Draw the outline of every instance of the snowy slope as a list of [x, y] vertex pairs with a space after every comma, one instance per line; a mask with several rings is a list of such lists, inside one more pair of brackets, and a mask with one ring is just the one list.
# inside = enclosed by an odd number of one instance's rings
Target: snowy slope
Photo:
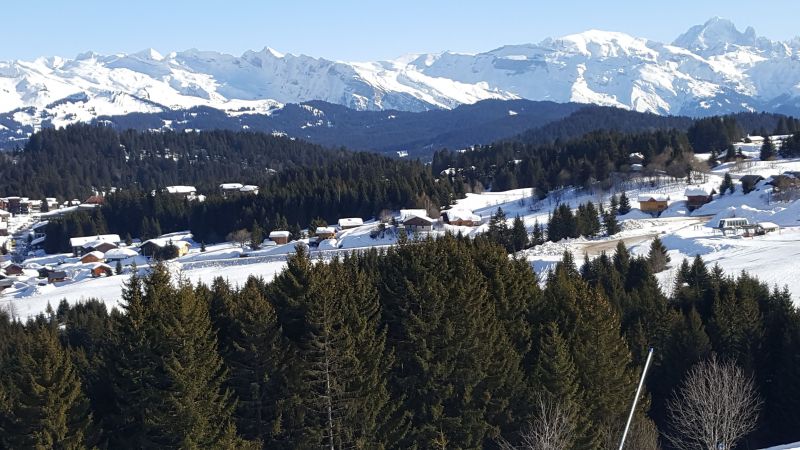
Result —
[[3, 126], [26, 126], [25, 133], [45, 125], [59, 126], [100, 116], [207, 106], [233, 114], [275, 112], [282, 104], [321, 100], [361, 110], [395, 109], [409, 111], [449, 108], [486, 99], [524, 99], [590, 103], [664, 114], [707, 115], [741, 110], [770, 109], [785, 112], [800, 108], [800, 40], [779, 43], [758, 36], [751, 27], [741, 33], [731, 22], [716, 17], [687, 31], [669, 45], [620, 33], [594, 30], [531, 44], [505, 46], [479, 54], [438, 53], [406, 56], [390, 61], [352, 63], [280, 53], [269, 48], [236, 56], [211, 51], [191, 50], [161, 55], [153, 50], [106, 56], [88, 52], [71, 59], [44, 56], [35, 60], [0, 62], [0, 116]]

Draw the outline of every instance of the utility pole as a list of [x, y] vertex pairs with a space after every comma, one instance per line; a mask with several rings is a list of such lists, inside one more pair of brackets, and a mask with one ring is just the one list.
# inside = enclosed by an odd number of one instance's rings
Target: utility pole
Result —
[[638, 402], [647, 372], [653, 355], [653, 349], [652, 346], [649, 350], [647, 359], [640, 380], [632, 406], [627, 421], [622, 438], [620, 443], [619, 450], [623, 450], [625, 442], [634, 414], [636, 406]]

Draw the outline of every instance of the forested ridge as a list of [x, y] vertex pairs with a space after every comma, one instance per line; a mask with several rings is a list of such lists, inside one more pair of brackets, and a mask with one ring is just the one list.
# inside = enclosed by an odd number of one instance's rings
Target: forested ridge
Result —
[[586, 108], [561, 121], [548, 125], [556, 128], [551, 135], [545, 127], [522, 135], [517, 139], [506, 140], [462, 151], [441, 150], [434, 154], [432, 163], [434, 174], [448, 170], [450, 177], [474, 188], [478, 183], [493, 190], [506, 190], [524, 187], [535, 187], [540, 196], [567, 186], [586, 187], [597, 185], [608, 188], [613, 173], [628, 174], [632, 172], [631, 153], [642, 154], [643, 175], [660, 174], [676, 178], [685, 177], [690, 170], [700, 168], [694, 157], [694, 153], [711, 153], [713, 160], [730, 152], [734, 143], [749, 135], [792, 134], [800, 131], [800, 121], [794, 118], [771, 114], [744, 113], [733, 115], [692, 120], [677, 118], [659, 118], [663, 126], [648, 127], [648, 118], [644, 115], [621, 111], [591, 113], [591, 108]]
[[395, 160], [369, 153], [350, 152], [343, 149], [328, 149], [300, 140], [244, 131], [162, 132], [117, 131], [105, 126], [72, 125], [62, 129], [45, 129], [33, 135], [23, 150], [0, 154], [0, 192], [4, 195], [22, 195], [32, 198], [52, 197], [83, 200], [95, 191], [107, 192], [114, 188], [130, 191], [150, 192], [171, 185], [195, 185], [201, 193], [210, 194], [218, 192], [218, 185], [227, 181], [259, 185], [263, 191], [269, 192], [285, 187], [289, 183], [314, 185], [322, 179], [340, 178], [350, 182], [358, 176], [374, 182], [388, 173], [403, 172], [403, 176], [417, 176], [425, 170], [416, 162]]
[[483, 238], [473, 240], [450, 236], [433, 241], [410, 242], [382, 252], [374, 250], [315, 265], [302, 250], [289, 259], [288, 268], [269, 283], [254, 277], [240, 288], [218, 279], [209, 287], [171, 278], [164, 266], [155, 266], [148, 275], [130, 278], [123, 293], [124, 311], [107, 311], [101, 303], [66, 306], [23, 325], [3, 315], [0, 325], [0, 443], [3, 448], [154, 448], [431, 448], [492, 449], [502, 442], [519, 443], [521, 433], [537, 420], [536, 398], [554, 399], [567, 408], [574, 431], [566, 448], [601, 449], [616, 447], [649, 345], [655, 347], [655, 357], [630, 440], [629, 448], [656, 449], [657, 431], [671, 433], [664, 405], [691, 366], [711, 356], [733, 361], [753, 378], [762, 403], [757, 429], [742, 443], [747, 449], [797, 440], [800, 405], [800, 317], [787, 292], [771, 288], [744, 274], [733, 276], [706, 267], [701, 258], [679, 264], [674, 292], [669, 296], [660, 290], [652, 269], [657, 257], [632, 257], [623, 246], [578, 268], [568, 254], [541, 286], [527, 262], [508, 258], [504, 249]]

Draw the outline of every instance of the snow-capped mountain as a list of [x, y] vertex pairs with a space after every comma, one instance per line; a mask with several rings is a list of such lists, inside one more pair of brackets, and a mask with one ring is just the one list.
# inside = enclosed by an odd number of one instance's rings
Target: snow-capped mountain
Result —
[[193, 50], [162, 55], [154, 51], [104, 56], [89, 52], [72, 59], [44, 57], [35, 60], [0, 62], [0, 125], [26, 134], [41, 126], [61, 126], [73, 122], [137, 112], [149, 113], [202, 106], [223, 110], [229, 115], [270, 114], [286, 104], [320, 100], [360, 110], [395, 110], [416, 111], [453, 107], [486, 99], [522, 99], [590, 103], [661, 114], [707, 115], [745, 110], [761, 110], [796, 113], [800, 104], [800, 39], [781, 43], [757, 36], [752, 27], [741, 32], [729, 21], [717, 17], [688, 30], [669, 45], [621, 33], [592, 30], [534, 44], [511, 45], [476, 54], [443, 53], [406, 56], [392, 61], [353, 63], [280, 53], [269, 48], [236, 56], [216, 52]]

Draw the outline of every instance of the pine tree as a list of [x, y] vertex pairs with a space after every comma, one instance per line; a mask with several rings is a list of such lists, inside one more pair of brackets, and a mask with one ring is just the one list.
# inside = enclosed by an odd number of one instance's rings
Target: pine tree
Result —
[[294, 343], [299, 343], [304, 330], [303, 322], [309, 304], [308, 291], [312, 275], [312, 265], [306, 247], [298, 245], [294, 254], [287, 259], [287, 268], [276, 277], [269, 287], [268, 296], [275, 306], [279, 323], [286, 337]]
[[540, 353], [534, 373], [537, 387], [561, 402], [570, 403], [576, 406], [579, 393], [575, 364], [570, 354], [570, 350], [560, 331], [557, 322], [550, 322], [545, 325], [538, 347]]
[[[225, 374], [222, 359], [217, 351], [217, 344], [209, 315], [208, 306], [199, 300], [191, 286], [183, 280], [177, 290], [168, 285], [155, 285], [164, 278], [155, 276], [161, 269], [157, 267], [153, 275], [146, 280], [145, 294], [154, 309], [161, 313], [154, 331], [155, 351], [159, 358], [159, 370], [164, 372], [158, 386], [159, 404], [150, 405], [150, 419], [154, 423], [155, 441], [163, 445], [175, 445], [191, 448], [231, 447], [239, 444], [232, 418], [233, 400], [230, 393], [222, 387]], [[165, 279], [170, 282], [168, 274]]]
[[515, 216], [512, 227], [510, 231], [512, 248], [511, 247], [511, 251], [515, 252], [520, 251], [524, 249], [528, 246], [528, 234], [523, 221], [519, 216]]
[[576, 364], [580, 389], [583, 393], [581, 408], [591, 425], [578, 439], [579, 445], [597, 449], [608, 424], [622, 423], [628, 406], [629, 396], [635, 389], [635, 375], [632, 369], [631, 355], [624, 339], [619, 335], [620, 326], [619, 319], [603, 296], [594, 291], [587, 297], [580, 297], [578, 308], [581, 318], [574, 333], [570, 338]]
[[13, 389], [10, 395], [10, 413], [12, 426], [6, 427], [4, 437], [0, 439], [8, 442], [10, 448], [48, 448], [81, 449], [92, 445], [88, 442], [91, 420], [89, 403], [84, 394], [78, 372], [71, 359], [69, 350], [61, 346], [55, 329], [49, 325], [36, 325], [26, 338], [23, 346], [18, 350], [11, 374]]
[[255, 220], [251, 226], [250, 237], [250, 247], [254, 250], [258, 250], [260, 247], [264, 239], [263, 236], [263, 230]]
[[732, 194], [735, 188], [731, 177], [730, 173], [726, 172], [723, 181], [720, 186], [719, 191], [720, 191], [720, 195], [724, 195], [727, 190]]
[[278, 389], [286, 383], [283, 367], [286, 363], [286, 347], [281, 334], [274, 309], [261, 292], [257, 279], [250, 277], [242, 290], [233, 296], [232, 302], [224, 304], [229, 309], [225, 314], [231, 321], [226, 327], [228, 334], [222, 349], [223, 356], [230, 371], [226, 386], [230, 387], [238, 399], [235, 415], [238, 430], [244, 438], [268, 443], [272, 439], [281, 437], [272, 435], [273, 431], [280, 428], [280, 419], [277, 408], [279, 398]]
[[511, 248], [511, 243], [509, 237], [509, 228], [508, 228], [506, 215], [502, 208], [498, 208], [495, 214], [490, 218], [486, 235], [489, 239], [501, 245], [506, 248]]
[[615, 216], [619, 213], [619, 208], [618, 210], [619, 205], [618, 198], [616, 194], [615, 194], [610, 197], [609, 213]]
[[544, 231], [537, 218], [534, 224], [532, 232], [530, 241], [533, 246], [541, 245], [545, 242], [545, 238]]
[[221, 388], [225, 373], [212, 327], [207, 305], [197, 297], [191, 286], [184, 282], [176, 289], [172, 284], [169, 274], [164, 266], [157, 265], [143, 282], [134, 274], [126, 286], [124, 294], [126, 314], [121, 317], [109, 366], [117, 409], [109, 437], [113, 447], [136, 448], [158, 446], [177, 446], [191, 448], [211, 448], [241, 446], [246, 444], [238, 440], [231, 416], [233, 404], [229, 393]]
[[620, 232], [620, 227], [615, 214], [611, 209], [604, 216], [604, 225], [606, 232], [607, 236], [612, 236]]
[[666, 269], [668, 264], [671, 260], [667, 253], [667, 250], [658, 236], [656, 236], [651, 244], [647, 259], [651, 270], [654, 274], [660, 272]]
[[725, 154], [724, 161], [728, 162], [737, 159], [737, 150], [732, 144], [727, 146]]
[[118, 260], [115, 267], [115, 274], [120, 275], [123, 273], [123, 267], [121, 261], [122, 260]]
[[625, 192], [624, 191], [620, 194], [618, 211], [620, 215], [626, 215], [631, 211], [631, 207], [630, 202]]
[[763, 161], [771, 160], [775, 159], [777, 155], [777, 151], [775, 146], [769, 136], [764, 136], [764, 141], [760, 150], [760, 159]]
[[106, 363], [104, 368], [105, 376], [109, 381], [113, 407], [112, 411], [100, 418], [103, 422], [103, 429], [107, 432], [105, 437], [113, 448], [140, 448], [151, 447], [155, 445], [149, 438], [150, 426], [147, 415], [148, 404], [158, 401], [152, 388], [155, 384], [157, 362], [155, 356], [149, 349], [149, 327], [153, 318], [152, 313], [143, 296], [143, 283], [136, 270], [132, 270], [132, 275], [123, 287], [121, 307], [124, 314], [115, 316], [116, 322], [113, 328], [113, 334], [104, 359]]

